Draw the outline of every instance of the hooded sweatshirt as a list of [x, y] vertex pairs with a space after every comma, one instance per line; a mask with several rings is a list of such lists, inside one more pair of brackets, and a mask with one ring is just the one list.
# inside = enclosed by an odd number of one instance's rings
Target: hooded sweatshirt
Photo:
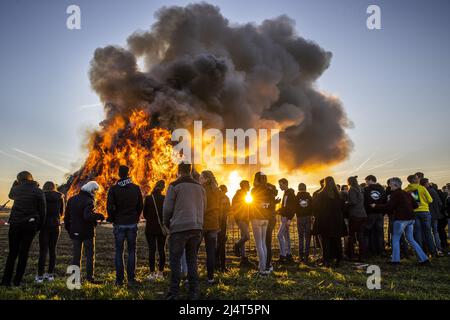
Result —
[[126, 179], [121, 179], [109, 189], [107, 200], [108, 221], [118, 225], [124, 225], [137, 224], [143, 209], [143, 199], [140, 187], [134, 184], [130, 178], [124, 178]]
[[375, 184], [371, 184], [364, 188], [364, 203], [366, 212], [368, 215], [373, 214], [382, 214], [383, 210], [379, 207], [372, 208], [370, 204], [376, 204], [376, 205], [384, 203], [386, 198], [386, 194], [385, 190], [380, 184], [376, 183]]
[[430, 211], [429, 206], [433, 201], [433, 200], [426, 188], [418, 184], [410, 184], [406, 187], [405, 191], [411, 194], [414, 199], [417, 203], [418, 204], [418, 208], [413, 211], [415, 212], [428, 212]]
[[65, 216], [64, 215], [65, 205], [64, 195], [62, 193], [55, 191], [48, 191], [44, 192], [46, 200], [47, 207], [46, 208], [46, 213], [45, 222], [43, 226], [45, 228], [51, 228], [60, 226], [61, 217]]

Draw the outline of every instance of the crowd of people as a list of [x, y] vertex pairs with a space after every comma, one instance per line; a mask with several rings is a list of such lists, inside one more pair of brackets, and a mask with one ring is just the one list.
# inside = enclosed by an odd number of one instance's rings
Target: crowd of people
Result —
[[[280, 223], [277, 237], [279, 244], [279, 257], [276, 264], [309, 263], [312, 238], [321, 250], [321, 257], [313, 262], [326, 267], [337, 267], [343, 259], [362, 262], [374, 256], [387, 256], [387, 246], [391, 248], [390, 263], [395, 265], [410, 255], [408, 242], [416, 254], [420, 265], [429, 265], [431, 258], [443, 256], [448, 250], [447, 233], [446, 229], [449, 224], [450, 209], [449, 184], [440, 189], [420, 172], [409, 176], [407, 187], [398, 176], [388, 180], [386, 188], [379, 184], [375, 176], [369, 175], [361, 185], [356, 176], [349, 177], [346, 185], [338, 186], [332, 176], [320, 181], [320, 188], [311, 195], [303, 182], [299, 184], [297, 193], [290, 187], [287, 178], [278, 180], [279, 188], [283, 193], [279, 199], [277, 188], [268, 182], [265, 174], [257, 172], [252, 183], [246, 180], [240, 181], [240, 188], [229, 201], [226, 185], [219, 185], [212, 171], [195, 172], [190, 164], [182, 163], [178, 165], [178, 178], [170, 183], [165, 195], [166, 181], [158, 181], [150, 194], [143, 197], [140, 187], [129, 177], [129, 167], [119, 166], [119, 180], [108, 191], [105, 215], [95, 211], [95, 196], [100, 187], [97, 182], [91, 181], [82, 186], [80, 192], [66, 201], [53, 182], [46, 182], [41, 190], [30, 173], [25, 171], [18, 174], [9, 194], [14, 201], [9, 220], [9, 249], [1, 285], [6, 286], [20, 286], [25, 271], [30, 247], [35, 236], [39, 231], [39, 258], [36, 282], [53, 281], [57, 255], [56, 249], [62, 223], [72, 242], [72, 264], [80, 267], [84, 251], [86, 281], [97, 283], [94, 277], [96, 226], [100, 220], [112, 223], [115, 242], [115, 254], [116, 286], [125, 284], [125, 273], [127, 285], [136, 285], [136, 246], [139, 220], [143, 216], [146, 221], [145, 232], [149, 253], [149, 280], [163, 279], [166, 262], [166, 240], [168, 244], [170, 279], [167, 299], [178, 299], [181, 278], [187, 277], [190, 299], [199, 299], [198, 251], [203, 241], [206, 254], [207, 283], [212, 286], [215, 282], [215, 273], [227, 271], [226, 257], [227, 227], [232, 220], [239, 228], [240, 238], [233, 246], [233, 254], [240, 259], [240, 265], [257, 268], [259, 277], [269, 276], [273, 270], [272, 236], [278, 219]], [[295, 216], [299, 242], [297, 260], [293, 254], [289, 228]], [[250, 239], [251, 228], [256, 248], [257, 266], [251, 262], [246, 244]], [[389, 229], [385, 238], [385, 216], [389, 221]], [[125, 241], [127, 250], [126, 268], [124, 260]], [[47, 256], [50, 258], [45, 272]]]

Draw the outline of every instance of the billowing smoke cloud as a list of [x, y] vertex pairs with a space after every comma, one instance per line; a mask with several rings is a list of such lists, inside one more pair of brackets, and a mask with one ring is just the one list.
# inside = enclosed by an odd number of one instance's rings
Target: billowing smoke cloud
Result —
[[[91, 63], [90, 78], [92, 86], [106, 104], [106, 122], [117, 112], [125, 114], [140, 108], [146, 109], [152, 115], [154, 124], [171, 129], [191, 126], [194, 120], [203, 120], [204, 126], [219, 128], [281, 128], [280, 150], [283, 162], [289, 169], [344, 161], [353, 146], [345, 131], [351, 125], [338, 99], [318, 91], [314, 86], [314, 81], [328, 68], [332, 55], [313, 42], [304, 39], [296, 34], [293, 20], [286, 16], [266, 20], [260, 25], [251, 24], [239, 25], [231, 24], [221, 14], [219, 8], [205, 3], [178, 7], [164, 7], [156, 13], [156, 21], [148, 32], [135, 32], [128, 39], [128, 48], [112, 46], [97, 49]], [[143, 59], [147, 68], [143, 72], [138, 68], [137, 59]]]

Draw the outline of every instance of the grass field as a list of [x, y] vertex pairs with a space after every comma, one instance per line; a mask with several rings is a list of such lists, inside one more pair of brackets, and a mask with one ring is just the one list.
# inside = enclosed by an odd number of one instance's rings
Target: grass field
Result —
[[[204, 255], [200, 253], [199, 270], [200, 270], [202, 298], [209, 299], [321, 299], [450, 299], [450, 257], [434, 259], [430, 267], [419, 267], [414, 256], [408, 260], [404, 260], [400, 266], [389, 266], [384, 259], [373, 259], [366, 263], [380, 265], [382, 278], [380, 290], [369, 290], [366, 285], [368, 275], [365, 268], [359, 269], [351, 262], [344, 262], [339, 268], [333, 269], [318, 266], [314, 263], [288, 266], [276, 265], [273, 275], [266, 278], [258, 277], [255, 269], [240, 269], [238, 260], [230, 255], [229, 262], [229, 272], [217, 275], [217, 285], [207, 286]], [[137, 288], [115, 287], [113, 235], [110, 225], [102, 225], [97, 228], [96, 253], [96, 278], [104, 283], [100, 285], [83, 284], [81, 290], [67, 290], [65, 271], [70, 262], [71, 243], [67, 233], [63, 231], [58, 244], [57, 278], [54, 282], [38, 285], [33, 282], [37, 269], [38, 245], [36, 237], [31, 250], [29, 262], [23, 285], [18, 288], [0, 288], [0, 300], [11, 299], [164, 299], [168, 283], [167, 278], [169, 270], [165, 270], [166, 280], [151, 283], [146, 278], [149, 272], [147, 265], [147, 246], [142, 226], [140, 229], [137, 252], [138, 259], [137, 278], [141, 283]], [[8, 226], [0, 226], [0, 268], [3, 269], [8, 249], [7, 238]], [[256, 263], [255, 255], [252, 260]], [[182, 294], [186, 292], [183, 288]]]

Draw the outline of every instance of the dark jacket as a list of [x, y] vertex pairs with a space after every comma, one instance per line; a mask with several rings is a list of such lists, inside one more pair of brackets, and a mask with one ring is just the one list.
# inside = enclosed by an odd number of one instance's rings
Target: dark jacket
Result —
[[293, 189], [289, 188], [288, 190], [284, 191], [283, 196], [281, 200], [281, 206], [277, 213], [283, 217], [287, 217], [290, 221], [295, 216], [296, 210], [296, 203], [297, 205], [296, 199], [295, 192]]
[[444, 218], [441, 211], [442, 209], [442, 202], [437, 190], [431, 186], [427, 189], [431, 196], [433, 200], [433, 201], [429, 206], [430, 211], [433, 220], [438, 220]]
[[346, 205], [348, 212], [348, 216], [351, 218], [366, 218], [367, 216], [364, 206], [364, 195], [359, 188], [351, 187], [350, 188], [348, 192], [348, 198], [346, 204]]
[[347, 230], [346, 230], [343, 212], [343, 208], [344, 204], [338, 193], [336, 193], [336, 198], [331, 198], [323, 192], [319, 192], [313, 202], [313, 209], [315, 213], [316, 221], [315, 220], [316, 225], [315, 228], [317, 233], [325, 237], [341, 237], [347, 235]]
[[251, 194], [253, 198], [253, 202], [250, 208], [250, 220], [270, 220], [273, 216], [273, 209], [275, 205], [274, 202], [274, 191], [270, 186], [266, 185], [255, 186], [251, 191]]
[[302, 217], [306, 217], [311, 216], [313, 215], [312, 206], [312, 196], [307, 192], [298, 192], [297, 196], [296, 197], [296, 212], [297, 218]]
[[[162, 233], [161, 227], [158, 221], [158, 217], [157, 212], [158, 210], [159, 218], [162, 225], [163, 221], [163, 205], [165, 197], [161, 193], [159, 190], [154, 192], [150, 195], [146, 196], [144, 200], [144, 205], [143, 214], [146, 221], [146, 232], [150, 234], [157, 235], [161, 235]], [[152, 194], [156, 204], [157, 210], [156, 210], [154, 202], [152, 198]]]
[[385, 212], [389, 214], [392, 220], [414, 220], [415, 218], [414, 209], [418, 208], [418, 204], [411, 195], [412, 194], [400, 189], [394, 190], [396, 191], [391, 191], [389, 199], [386, 204], [377, 204], [376, 206], [380, 209], [385, 210]]
[[364, 201], [365, 209], [367, 214], [382, 214], [383, 212], [380, 208], [376, 207], [372, 209], [371, 204], [380, 204], [385, 203], [386, 199], [386, 194], [385, 190], [380, 184], [376, 183], [377, 184], [371, 184], [364, 188]]
[[119, 180], [115, 185], [110, 188], [108, 192], [107, 203], [108, 221], [118, 225], [124, 225], [137, 224], [143, 209], [143, 197], [140, 188], [136, 184], [132, 183], [131, 178]]
[[35, 224], [37, 229], [41, 228], [45, 221], [46, 207], [46, 202], [44, 192], [40, 189], [35, 181], [25, 181], [23, 182], [14, 182], [14, 183], [9, 193], [9, 199], [14, 200], [9, 219], [9, 224], [16, 225], [31, 223]]
[[44, 192], [46, 200], [46, 213], [45, 222], [43, 226], [45, 228], [52, 228], [60, 226], [61, 219], [64, 215], [65, 205], [64, 195], [62, 193], [55, 191], [48, 191]]
[[231, 206], [234, 218], [237, 224], [240, 221], [248, 222], [249, 220], [249, 204], [246, 203], [245, 200], [247, 193], [244, 189], [239, 189], [235, 194], [232, 199], [232, 206]]
[[208, 231], [216, 231], [220, 229], [220, 224], [219, 222], [221, 210], [221, 204], [222, 198], [220, 189], [216, 187], [215, 188], [209, 185], [208, 184], [205, 188], [207, 202], [206, 209], [204, 215], [203, 230]]
[[207, 203], [205, 189], [195, 180], [190, 176], [182, 176], [169, 185], [163, 207], [163, 224], [170, 228], [170, 234], [186, 231], [195, 230], [203, 230], [203, 218]]
[[68, 232], [71, 239], [87, 240], [95, 238], [95, 229], [97, 225], [97, 221], [105, 219], [103, 215], [94, 212], [94, 197], [89, 193], [81, 190], [79, 194], [74, 196], [68, 200], [64, 220], [65, 228]]

